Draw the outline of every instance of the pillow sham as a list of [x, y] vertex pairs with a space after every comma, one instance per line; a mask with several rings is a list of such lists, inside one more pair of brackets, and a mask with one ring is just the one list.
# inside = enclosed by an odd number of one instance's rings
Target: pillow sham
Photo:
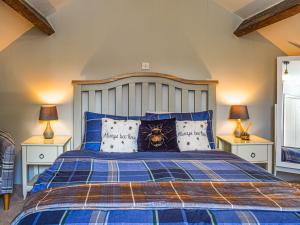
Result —
[[147, 120], [152, 120], [165, 119], [176, 118], [177, 121], [207, 121], [208, 124], [207, 129], [207, 135], [211, 149], [215, 149], [214, 137], [213, 132], [212, 126], [213, 112], [214, 111], [210, 110], [208, 111], [197, 112], [189, 113], [165, 113], [161, 114], [153, 113], [146, 113], [146, 116], [145, 116]]
[[173, 119], [157, 120], [148, 121], [143, 119], [139, 128], [138, 143], [138, 151], [143, 152], [179, 152], [179, 148], [177, 143], [176, 122], [176, 118], [171, 118]]
[[81, 147], [81, 150], [83, 150], [100, 151], [102, 139], [102, 118], [108, 118], [118, 120], [139, 120], [145, 118], [143, 117], [133, 116], [127, 117], [110, 115], [106, 114], [102, 114], [89, 112], [85, 112], [85, 126], [84, 135]]
[[134, 120], [115, 120], [107, 118], [102, 118], [102, 134], [101, 151], [106, 152], [137, 152], [137, 141], [139, 129], [140, 121]]
[[208, 124], [207, 121], [177, 121], [176, 123], [177, 137], [178, 144], [180, 151], [184, 151], [203, 150], [211, 150], [207, 135], [207, 128]]

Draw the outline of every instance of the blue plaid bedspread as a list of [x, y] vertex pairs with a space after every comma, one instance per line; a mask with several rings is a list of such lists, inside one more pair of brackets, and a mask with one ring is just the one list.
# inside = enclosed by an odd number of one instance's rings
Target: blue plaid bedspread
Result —
[[212, 210], [182, 209], [156, 210], [112, 210], [108, 211], [102, 210], [68, 210], [46, 211], [30, 214], [15, 224], [22, 225], [102, 225], [300, 225], [300, 214], [298, 213], [245, 210]]
[[[278, 182], [279, 180], [261, 168], [245, 161], [236, 156], [225, 152], [213, 151], [170, 153], [129, 153], [123, 154], [113, 153], [100, 153], [85, 151], [71, 151], [60, 156], [53, 165], [40, 176], [32, 191], [31, 198], [45, 190], [68, 186], [72, 189], [72, 186], [84, 184], [118, 183], [139, 182], [162, 182], [166, 181], [181, 182], [223, 182], [227, 183], [246, 182]], [[112, 210], [104, 210], [86, 208], [79, 210], [75, 208], [60, 208], [56, 210], [47, 207], [40, 210], [34, 210], [18, 218], [13, 224], [24, 225], [30, 224], [35, 225], [42, 224], [57, 225], [61, 224], [68, 225], [82, 224], [117, 225], [123, 224], [156, 225], [195, 225], [201, 224], [205, 225], [254, 224], [266, 225], [277, 224], [300, 224], [300, 213], [294, 212], [287, 212], [256, 210], [210, 209], [191, 209], [181, 208], [159, 209], [135, 209], [121, 210], [117, 208]]]
[[122, 182], [127, 182], [132, 181], [139, 182], [182, 181], [214, 181], [237, 182], [271, 182], [279, 180], [263, 169], [253, 164], [247, 162], [232, 154], [221, 151], [182, 152], [180, 153], [152, 153], [147, 152], [131, 153], [103, 153], [88, 151], [72, 151], [66, 153], [59, 157], [53, 165], [40, 176], [32, 190], [33, 193], [52, 187], [93, 183]]

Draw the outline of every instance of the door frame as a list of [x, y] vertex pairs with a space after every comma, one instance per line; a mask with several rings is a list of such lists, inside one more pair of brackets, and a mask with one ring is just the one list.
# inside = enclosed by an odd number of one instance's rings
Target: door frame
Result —
[[275, 174], [279, 171], [285, 172], [296, 173], [300, 173], [300, 164], [295, 163], [283, 162], [281, 156], [281, 150], [283, 139], [283, 105], [283, 80], [282, 80], [284, 64], [282, 63], [285, 61], [299, 61], [300, 63], [300, 56], [286, 56], [282, 57], [278, 57], [277, 60], [277, 99], [275, 107], [275, 162]]

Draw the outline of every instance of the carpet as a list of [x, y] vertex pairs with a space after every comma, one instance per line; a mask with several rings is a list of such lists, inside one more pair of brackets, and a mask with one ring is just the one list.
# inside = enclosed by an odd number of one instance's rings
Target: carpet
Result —
[[0, 196], [0, 225], [9, 225], [11, 222], [18, 214], [22, 209], [24, 202], [22, 194], [22, 186], [18, 185], [16, 185], [13, 195], [12, 194], [10, 204], [10, 208], [8, 211], [4, 211], [3, 208], [3, 198], [4, 197]]

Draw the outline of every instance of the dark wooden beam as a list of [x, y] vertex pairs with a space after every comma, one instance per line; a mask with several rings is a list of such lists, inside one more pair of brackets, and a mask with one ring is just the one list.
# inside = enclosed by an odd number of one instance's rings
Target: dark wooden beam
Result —
[[39, 29], [45, 33], [49, 35], [53, 34], [55, 31], [54, 29], [44, 16], [43, 18], [43, 16], [40, 13], [24, 0], [1, 0], [4, 2], [29, 21], [35, 26]]
[[236, 36], [240, 37], [247, 34], [280, 21], [288, 18], [300, 13], [300, 0], [284, 0], [276, 5], [261, 12], [245, 20], [237, 29], [234, 33]]

